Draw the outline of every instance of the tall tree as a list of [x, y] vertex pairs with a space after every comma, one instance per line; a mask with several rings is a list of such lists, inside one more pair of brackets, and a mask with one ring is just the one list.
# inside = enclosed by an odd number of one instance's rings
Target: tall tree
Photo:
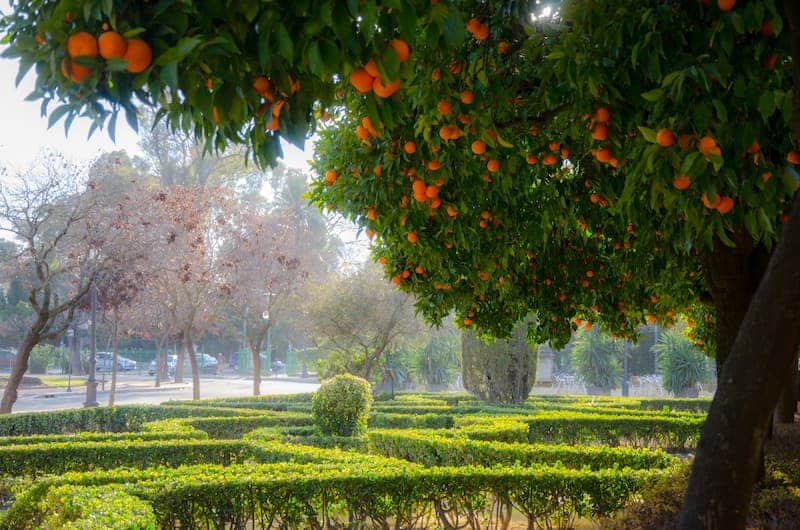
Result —
[[56, 155], [49, 155], [37, 161], [36, 166], [0, 187], [0, 217], [3, 221], [2, 228], [19, 247], [4, 265], [14, 271], [22, 280], [32, 314], [24, 338], [20, 344], [0, 405], [0, 413], [10, 413], [17, 398], [17, 388], [27, 367], [30, 350], [41, 342], [55, 339], [66, 330], [98, 274], [114, 266], [138, 258], [134, 254], [126, 252], [128, 233], [117, 223], [120, 212], [132, 212], [131, 196], [119, 196], [99, 187], [92, 181], [81, 183], [79, 170]]
[[330, 278], [324, 284], [315, 286], [307, 297], [306, 312], [310, 333], [318, 347], [336, 354], [338, 358], [335, 370], [341, 369], [361, 376], [369, 380], [374, 374], [375, 368], [380, 365], [386, 352], [398, 345], [400, 341], [413, 341], [420, 335], [421, 323], [415, 318], [410, 297], [393, 289], [382, 280], [380, 272], [374, 265], [369, 264], [351, 273]]

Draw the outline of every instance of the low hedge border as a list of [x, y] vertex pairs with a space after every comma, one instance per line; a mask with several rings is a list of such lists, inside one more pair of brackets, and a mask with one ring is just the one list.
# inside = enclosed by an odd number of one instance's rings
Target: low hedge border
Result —
[[216, 407], [177, 407], [165, 405], [158, 406], [136, 405], [126, 405], [114, 407], [101, 407], [18, 414], [0, 416], [0, 437], [52, 434], [66, 434], [80, 432], [127, 432], [138, 431], [144, 423], [157, 420], [180, 417], [186, 418], [208, 416], [251, 416], [261, 414], [257, 411], [248, 411], [244, 409], [235, 409]]
[[426, 466], [466, 466], [475, 465], [489, 467], [496, 465], [562, 465], [568, 468], [579, 469], [586, 467], [595, 470], [608, 468], [661, 469], [676, 465], [677, 459], [660, 450], [654, 450], [597, 446], [586, 447], [563, 445], [494, 442], [469, 439], [451, 435], [447, 431], [421, 430], [373, 430], [368, 433], [370, 451], [383, 456], [400, 458]]
[[81, 442], [126, 441], [168, 440], [173, 439], [208, 439], [208, 434], [183, 424], [176, 424], [176, 430], [162, 430], [151, 432], [96, 433], [90, 432], [67, 434], [17, 436], [7, 437], [0, 437], [0, 447], [14, 445], [18, 445], [75, 442]]
[[556, 514], [598, 518], [612, 515], [649, 481], [663, 474], [665, 470], [610, 469], [594, 471], [542, 466], [531, 467], [463, 468], [440, 467], [424, 468], [407, 463], [378, 466], [370, 465], [276, 464], [222, 466], [192, 466], [174, 469], [116, 470], [109, 473], [70, 473], [59, 479], [45, 479], [20, 496], [0, 525], [0, 529], [26, 530], [37, 526], [50, 508], [42, 502], [51, 488], [58, 485], [89, 486], [121, 484], [122, 491], [152, 504], [158, 528], [193, 528], [197, 527], [240, 528], [259, 523], [266, 528], [313, 528], [408, 527], [453, 527], [470, 517], [483, 527], [508, 518], [514, 509], [529, 521], [529, 527], [543, 523]]

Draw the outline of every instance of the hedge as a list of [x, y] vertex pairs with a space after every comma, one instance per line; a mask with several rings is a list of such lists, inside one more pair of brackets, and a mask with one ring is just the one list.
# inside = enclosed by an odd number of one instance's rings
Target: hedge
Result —
[[600, 446], [586, 447], [561, 445], [528, 444], [479, 441], [450, 435], [446, 431], [402, 430], [373, 430], [368, 433], [370, 451], [381, 455], [400, 458], [427, 466], [468, 466], [472, 465], [487, 466], [520, 464], [524, 466], [539, 464], [553, 465], [560, 464], [568, 468], [579, 469], [585, 467], [595, 470], [618, 467], [628, 467], [634, 469], [666, 468], [678, 464], [677, 459], [659, 450], [653, 451], [642, 449], [604, 447]]
[[66, 530], [103, 529], [126, 530], [150, 530], [156, 528], [156, 520], [151, 504], [127, 493], [120, 486], [92, 487], [81, 487], [69, 485], [63, 485], [49, 490], [42, 503], [48, 512], [41, 525], [42, 530]]
[[118, 467], [132, 467], [141, 468], [161, 465], [175, 467], [180, 465], [202, 463], [231, 464], [255, 458], [251, 444], [241, 441], [197, 440], [149, 440], [145, 441], [123, 440], [119, 441], [94, 441], [33, 444], [0, 447], [0, 476], [38, 476], [48, 474], [60, 474], [69, 471], [96, 469], [112, 469]]
[[446, 467], [423, 468], [408, 464], [368, 465], [315, 464], [273, 464], [222, 466], [192, 466], [173, 469], [121, 470], [99, 473], [69, 473], [62, 478], [44, 479], [21, 495], [0, 524], [0, 529], [24, 530], [36, 527], [52, 507], [43, 502], [50, 488], [61, 485], [88, 486], [119, 484], [122, 491], [152, 504], [158, 528], [240, 528], [255, 524], [265, 527], [286, 528], [424, 527], [452, 527], [470, 517], [484, 527], [516, 510], [529, 521], [529, 525], [540, 524], [555, 514], [597, 518], [612, 515], [649, 481], [666, 471], [654, 471], [609, 469], [600, 471], [576, 470], [557, 467], [456, 468]]
[[368, 424], [370, 428], [451, 428], [454, 424], [454, 419], [453, 415], [447, 414], [420, 414], [416, 415], [406, 414], [374, 412], [370, 416]]
[[17, 414], [0, 416], [0, 437], [51, 434], [64, 434], [89, 431], [94, 432], [127, 432], [140, 430], [143, 423], [161, 419], [181, 417], [216, 416], [231, 416], [258, 415], [258, 411], [252, 411], [215, 407], [176, 407], [165, 405], [157, 406], [135, 405], [127, 405], [115, 407], [100, 407]]
[[178, 431], [133, 432], [113, 433], [97, 433], [89, 432], [59, 435], [40, 435], [0, 437], [0, 446], [55, 443], [75, 442], [132, 441], [183, 439], [208, 439], [208, 433], [194, 429], [189, 426], [178, 425]]

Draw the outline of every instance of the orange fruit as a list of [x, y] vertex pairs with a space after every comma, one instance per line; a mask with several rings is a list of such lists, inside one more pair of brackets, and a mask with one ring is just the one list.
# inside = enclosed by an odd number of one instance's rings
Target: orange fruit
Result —
[[760, 150], [760, 146], [757, 140], [754, 140], [750, 146], [748, 147], [747, 152], [750, 154], [755, 154], [759, 152]]
[[426, 188], [425, 194], [428, 199], [434, 199], [438, 197], [439, 191], [439, 187], [436, 185], [431, 185]]
[[724, 214], [730, 212], [734, 205], [733, 199], [727, 196], [721, 198], [719, 204], [716, 208], [719, 213]]
[[656, 318], [654, 315], [650, 314], [649, 313], [646, 317], [647, 322], [651, 324], [653, 324], [656, 322]]
[[394, 285], [399, 285], [401, 282], [402, 281], [400, 276], [398, 275], [394, 275], [391, 280]]
[[719, 149], [715, 141], [712, 137], [708, 136], [703, 136], [700, 140], [698, 144], [698, 149], [704, 156], [708, 156], [713, 153], [714, 154], [719, 154]]
[[690, 177], [686, 175], [679, 175], [674, 178], [673, 182], [673, 186], [679, 190], [685, 190], [690, 187], [691, 183]]
[[461, 73], [462, 67], [460, 63], [456, 61], [451, 61], [449, 65], [449, 69], [450, 73], [454, 75], [459, 75], [457, 74]]
[[61, 71], [64, 76], [74, 82], [79, 83], [91, 73], [91, 69], [77, 64], [73, 64], [66, 56], [61, 63]]
[[458, 211], [451, 206], [452, 205], [448, 205], [447, 204], [446, 209], [448, 216], [452, 217], [456, 217], [458, 215]]
[[380, 77], [380, 75], [375, 62], [372, 58], [364, 67], [368, 74], [374, 78]]
[[486, 143], [481, 140], [475, 140], [471, 145], [471, 149], [474, 154], [479, 155], [486, 153]]
[[389, 42], [389, 46], [393, 49], [398, 56], [400, 63], [407, 61], [410, 55], [410, 49], [407, 43], [400, 39], [394, 39]]
[[776, 53], [771, 53], [767, 58], [764, 63], [764, 68], [768, 70], [773, 70], [775, 66], [778, 57]]
[[442, 115], [448, 115], [452, 111], [452, 107], [451, 103], [447, 100], [442, 100], [438, 102], [437, 107], [438, 112]]
[[729, 11], [734, 7], [736, 0], [718, 0], [718, 6], [721, 11]]
[[500, 166], [499, 161], [495, 159], [492, 159], [487, 162], [487, 166], [488, 171], [492, 172], [496, 172], [499, 171]]
[[360, 124], [356, 129], [356, 134], [359, 139], [363, 141], [367, 141], [370, 135], [369, 131], [364, 127]]
[[473, 321], [469, 318], [464, 318], [463, 321], [464, 326], [470, 326], [472, 322]]
[[590, 195], [590, 202], [594, 204], [596, 204], [600, 201], [600, 197], [598, 194], [594, 193]]
[[709, 199], [706, 193], [702, 194], [701, 199], [705, 207], [711, 209], [717, 209], [720, 204], [722, 200], [719, 194], [715, 193], [713, 201]]
[[568, 158], [570, 153], [568, 149], [566, 148], [562, 148], [560, 152], [560, 153], [562, 159], [566, 159]]
[[133, 73], [141, 73], [149, 67], [152, 61], [152, 51], [149, 45], [140, 39], [128, 39], [127, 46], [123, 59], [128, 62], [127, 71]]
[[[440, 128], [439, 135], [444, 140], [455, 140], [459, 138], [461, 134], [459, 128], [455, 125], [445, 125]], [[438, 151], [435, 148], [434, 151]]]
[[554, 154], [548, 153], [543, 156], [541, 160], [543, 165], [547, 166], [551, 166], [556, 164], [557, 162], [557, 158], [553, 155]]
[[468, 32], [472, 33], [476, 32], [481, 25], [481, 22], [476, 18], [471, 18], [466, 24], [466, 28]]
[[663, 128], [657, 132], [656, 137], [656, 143], [663, 147], [671, 147], [674, 143], [675, 138], [672, 132], [669, 129]]
[[608, 134], [607, 130], [607, 126], [603, 123], [598, 123], [594, 128], [591, 135], [594, 140], [605, 141], [607, 138]]
[[374, 78], [364, 68], [360, 68], [350, 73], [349, 80], [351, 85], [360, 93], [367, 93], [373, 89], [373, 82]]
[[434, 81], [438, 81], [440, 79], [441, 75], [440, 71], [438, 68], [434, 70], [431, 75], [431, 79]]
[[474, 95], [472, 91], [467, 90], [460, 92], [460, 101], [464, 104], [469, 104], [473, 103], [474, 99]]
[[369, 117], [365, 116], [362, 120], [361, 124], [367, 131], [370, 135], [374, 137], [378, 137], [380, 135], [377, 131], [373, 126]]
[[603, 163], [611, 161], [612, 155], [610, 149], [607, 147], [597, 150], [596, 158], [599, 162], [603, 162]]
[[253, 81], [252, 86], [255, 91], [259, 94], [264, 95], [262, 94], [271, 92], [271, 83], [266, 77], [262, 76], [257, 76]]
[[602, 123], [606, 123], [610, 121], [610, 113], [607, 108], [603, 107], [598, 107], [595, 112], [593, 117], [595, 121]]
[[560, 150], [560, 143], [555, 141], [553, 141], [548, 146], [550, 150], [555, 152]]
[[112, 31], [109, 31], [102, 33], [98, 39], [99, 54], [105, 59], [118, 58], [122, 58], [124, 55], [127, 48], [127, 42], [119, 33]]
[[526, 157], [526, 162], [531, 165], [536, 164], [538, 160], [536, 156], [532, 154], [528, 154]]
[[374, 221], [376, 218], [376, 213], [374, 208], [369, 208], [366, 215], [368, 219]]
[[438, 160], [432, 160], [427, 163], [428, 170], [434, 171], [439, 170], [441, 166]]
[[35, 40], [39, 45], [43, 45], [45, 44], [45, 40], [41, 33], [37, 33], [35, 36]]
[[417, 242], [418, 238], [418, 237], [416, 233], [412, 231], [407, 234], [407, 240], [411, 243], [413, 244]]
[[220, 122], [220, 115], [217, 106], [212, 106], [212, 119], [216, 125]]
[[490, 35], [490, 31], [488, 26], [482, 23], [481, 25], [473, 35], [476, 40], [482, 41], [488, 39]]
[[403, 270], [401, 274], [401, 276], [404, 280], [405, 279], [409, 278], [411, 274], [410, 271], [406, 270]]
[[388, 98], [397, 91], [400, 87], [401, 82], [399, 79], [385, 86], [379, 78], [375, 78], [373, 82], [373, 87], [374, 93], [378, 96], [382, 98]]
[[774, 36], [774, 31], [771, 24], [768, 20], [764, 20], [761, 25], [761, 34], [767, 37], [771, 37]]
[[794, 150], [790, 150], [787, 154], [786, 160], [790, 163], [796, 165], [796, 164], [800, 164], [800, 153]]
[[502, 41], [498, 43], [497, 48], [498, 53], [502, 55], [503, 54], [507, 53], [509, 46], [507, 42], [503, 41]]
[[414, 268], [416, 274], [420, 275], [424, 274], [424, 268], [418, 265]]
[[772, 173], [770, 172], [765, 172], [761, 174], [761, 178], [764, 183], [768, 182], [772, 176]]
[[334, 184], [338, 177], [338, 175], [337, 171], [333, 169], [330, 169], [326, 171], [325, 176], [325, 180], [326, 184], [330, 185]]
[[366, 229], [366, 234], [369, 239], [373, 239], [375, 235], [375, 231], [371, 229]]
[[72, 58], [81, 56], [96, 57], [98, 53], [98, 43], [96, 38], [88, 32], [79, 32], [70, 36], [67, 41], [67, 49], [68, 55]]
[[373, 172], [375, 176], [381, 176], [382, 172], [382, 166], [380, 165], [378, 165], [374, 167]]
[[403, 149], [406, 154], [411, 154], [415, 153], [416, 149], [416, 144], [412, 141], [407, 141], [404, 145]]
[[678, 142], [682, 150], [684, 151], [688, 150], [691, 144], [692, 140], [692, 136], [689, 134], [680, 134], [678, 138]]

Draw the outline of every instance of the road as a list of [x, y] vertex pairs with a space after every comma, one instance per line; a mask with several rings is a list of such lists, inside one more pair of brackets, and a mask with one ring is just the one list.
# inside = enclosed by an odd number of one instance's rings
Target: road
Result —
[[[192, 400], [191, 379], [184, 383], [167, 383], [158, 388], [153, 387], [153, 377], [145, 375], [122, 374], [118, 383], [115, 403], [119, 405], [134, 404], [158, 404], [172, 400]], [[22, 388], [19, 392], [19, 397], [13, 408], [13, 413], [79, 408], [84, 405], [86, 386], [75, 386], [70, 393], [64, 388]], [[243, 397], [252, 395], [252, 379], [235, 376], [201, 376], [200, 393], [202, 399], [228, 397]], [[319, 385], [316, 379], [296, 379], [277, 376], [264, 379], [261, 386], [261, 394], [281, 394], [310, 392], [316, 390]], [[98, 385], [97, 399], [100, 405], [106, 405], [108, 401], [108, 390], [110, 383], [106, 381], [104, 390]]]

